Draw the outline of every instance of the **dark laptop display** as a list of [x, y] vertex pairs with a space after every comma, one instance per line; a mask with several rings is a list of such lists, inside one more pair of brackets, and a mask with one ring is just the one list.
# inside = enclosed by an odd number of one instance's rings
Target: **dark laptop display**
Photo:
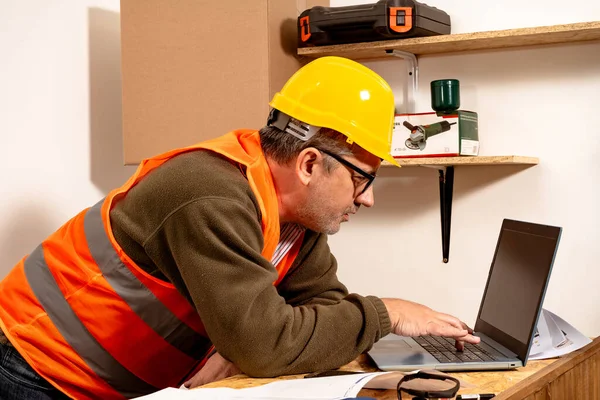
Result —
[[544, 297], [549, 280], [561, 233], [561, 228], [519, 221], [505, 219], [501, 228], [474, 330], [482, 340], [479, 346], [466, 345], [465, 353], [456, 351], [452, 340], [428, 336], [415, 338], [409, 338], [390, 335], [378, 342], [369, 353], [380, 369], [387, 370], [411, 370], [423, 368], [434, 368], [442, 370], [475, 370], [515, 368], [526, 364], [529, 350], [533, 341], [534, 330], [542, 308]]
[[502, 226], [474, 330], [491, 337], [517, 354], [520, 359], [526, 362], [535, 327], [541, 311], [544, 297], [560, 236], [561, 228], [505, 219]]

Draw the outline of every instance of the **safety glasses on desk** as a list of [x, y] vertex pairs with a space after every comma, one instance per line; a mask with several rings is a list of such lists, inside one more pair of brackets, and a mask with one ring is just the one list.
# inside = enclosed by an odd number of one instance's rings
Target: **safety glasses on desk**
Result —
[[[443, 375], [421, 371], [416, 373], [404, 375], [397, 385], [397, 395], [399, 400], [403, 400], [401, 392], [405, 392], [413, 396], [413, 400], [437, 399], [452, 398], [456, 395], [460, 387], [459, 381], [455, 378], [447, 375]], [[431, 380], [442, 381], [434, 384]]]
[[[448, 375], [439, 373], [420, 371], [416, 373], [404, 375], [399, 381], [396, 388], [398, 399], [402, 400], [402, 392], [415, 396], [412, 400], [438, 399], [453, 398], [460, 388], [460, 382], [455, 378]], [[359, 374], [364, 372], [358, 371], [328, 370], [306, 374], [304, 378], [328, 377], [351, 374]]]

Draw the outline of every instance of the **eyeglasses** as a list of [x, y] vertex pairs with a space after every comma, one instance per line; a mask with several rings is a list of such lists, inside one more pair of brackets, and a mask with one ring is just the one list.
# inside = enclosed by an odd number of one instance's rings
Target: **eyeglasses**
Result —
[[[405, 373], [398, 382], [396, 387], [398, 400], [402, 400], [402, 392], [412, 395], [414, 400], [441, 399], [447, 399], [454, 398], [460, 387], [460, 381], [456, 378], [440, 372], [433, 372], [419, 371], [416, 373]], [[336, 376], [352, 374], [359, 374], [364, 372], [356, 371], [334, 370], [326, 370], [305, 375], [304, 378], [310, 378]]]
[[[454, 398], [460, 387], [460, 383], [458, 379], [448, 375], [435, 373], [430, 373], [423, 371], [416, 372], [418, 373], [404, 375], [399, 381], [397, 385], [397, 396], [399, 400], [402, 400], [402, 391], [414, 396], [412, 400], [418, 400], [448, 398]], [[414, 381], [410, 384], [406, 385], [409, 381]], [[433, 380], [440, 382], [431, 382]]]
[[[376, 176], [365, 171], [346, 160], [340, 156], [336, 154], [329, 151], [318, 148], [315, 148], [319, 151], [328, 155], [336, 160], [348, 168], [356, 172], [366, 179], [366, 182], [355, 184], [355, 190], [359, 193], [354, 196], [357, 197], [365, 193], [372, 184]], [[365, 186], [361, 188], [362, 184]]]

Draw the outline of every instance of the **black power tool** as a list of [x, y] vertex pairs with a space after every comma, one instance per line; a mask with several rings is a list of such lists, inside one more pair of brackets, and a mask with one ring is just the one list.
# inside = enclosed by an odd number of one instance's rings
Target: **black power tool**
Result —
[[456, 122], [451, 123], [447, 121], [442, 121], [431, 124], [414, 126], [407, 121], [403, 121], [403, 125], [411, 131], [410, 136], [405, 142], [406, 147], [412, 150], [425, 150], [427, 139], [433, 136], [450, 130], [452, 125], [456, 124]]

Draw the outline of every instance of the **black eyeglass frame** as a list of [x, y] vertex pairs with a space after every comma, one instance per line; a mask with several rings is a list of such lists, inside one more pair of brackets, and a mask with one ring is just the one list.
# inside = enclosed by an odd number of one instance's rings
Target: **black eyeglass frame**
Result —
[[[397, 385], [397, 396], [399, 400], [401, 400], [402, 396], [401, 392], [403, 391], [411, 395], [416, 396], [414, 399], [431, 399], [450, 398], [454, 398], [460, 388], [460, 384], [459, 380], [453, 377], [445, 375], [439, 375], [422, 371], [416, 372], [418, 373], [404, 375]], [[402, 387], [402, 383], [407, 382], [414, 379], [430, 379], [435, 380], [450, 381], [455, 384], [452, 388], [445, 390], [420, 390], [404, 388]]]
[[362, 190], [356, 197], [357, 197], [365, 193], [372, 184], [376, 176], [365, 171], [338, 155], [329, 151], [316, 147], [315, 148], [319, 151], [328, 155], [333, 158], [339, 162], [343, 165], [358, 173], [368, 180], [367, 184]]

